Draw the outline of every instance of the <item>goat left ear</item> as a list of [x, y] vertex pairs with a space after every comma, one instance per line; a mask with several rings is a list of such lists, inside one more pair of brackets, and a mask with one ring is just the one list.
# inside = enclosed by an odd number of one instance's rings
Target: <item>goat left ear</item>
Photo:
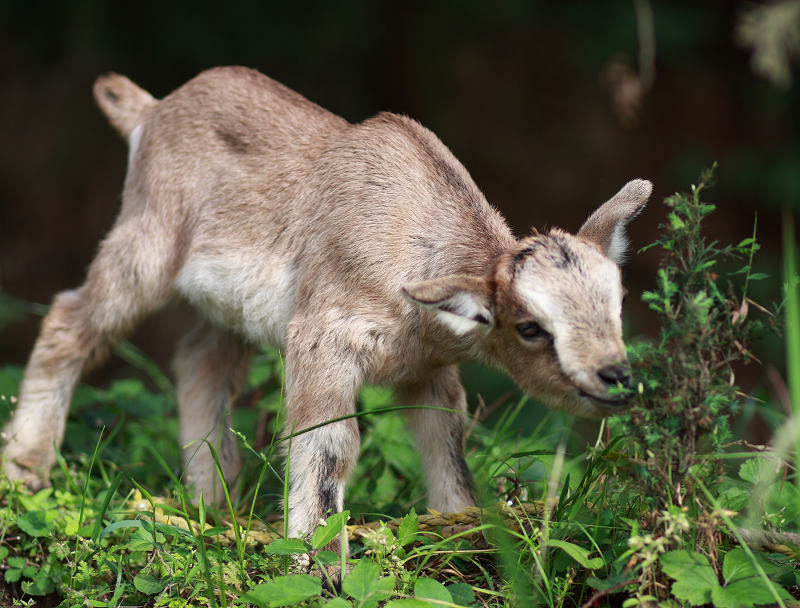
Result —
[[628, 245], [628, 239], [624, 229], [628, 222], [641, 212], [650, 197], [652, 190], [652, 183], [646, 180], [638, 179], [629, 182], [616, 194], [593, 213], [578, 231], [577, 235], [598, 244], [607, 256], [614, 260], [618, 265], [624, 261]]
[[464, 335], [478, 328], [488, 329], [493, 324], [494, 316], [490, 287], [486, 279], [463, 275], [455, 275], [407, 284], [402, 288], [403, 294], [420, 306], [434, 310], [438, 319], [458, 335]]

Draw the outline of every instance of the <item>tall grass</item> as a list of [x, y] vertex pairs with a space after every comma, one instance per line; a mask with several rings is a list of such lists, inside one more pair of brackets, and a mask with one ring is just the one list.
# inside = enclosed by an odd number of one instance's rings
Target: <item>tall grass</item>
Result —
[[[800, 296], [798, 292], [797, 261], [797, 250], [795, 238], [795, 229], [794, 216], [791, 210], [786, 209], [783, 213], [783, 253], [785, 304], [785, 327], [787, 379], [794, 421], [795, 437], [795, 470], [800, 472], [800, 429], [797, 424], [800, 419]], [[796, 482], [800, 487], [800, 475], [796, 475]]]

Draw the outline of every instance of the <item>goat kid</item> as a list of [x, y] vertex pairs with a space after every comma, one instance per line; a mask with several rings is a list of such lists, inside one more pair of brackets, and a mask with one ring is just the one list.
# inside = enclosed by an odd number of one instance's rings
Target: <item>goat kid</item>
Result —
[[[210, 500], [221, 498], [221, 486], [205, 439], [217, 446], [226, 480], [234, 480], [240, 465], [235, 438], [230, 432], [230, 403], [243, 384], [251, 354], [259, 344], [279, 345], [285, 351], [286, 430], [298, 430], [352, 413], [362, 383], [392, 386], [401, 403], [434, 406], [448, 410], [412, 409], [406, 414], [422, 454], [429, 490], [429, 507], [453, 512], [475, 503], [462, 446], [466, 402], [456, 365], [474, 357], [506, 371], [526, 392], [548, 405], [582, 416], [604, 416], [622, 411], [627, 401], [608, 389], [631, 383], [621, 331], [622, 286], [619, 266], [626, 244], [624, 225], [644, 207], [652, 189], [649, 181], [633, 180], [590, 216], [576, 235], [556, 229], [517, 240], [456, 159], [434, 134], [407, 117], [384, 113], [353, 125], [256, 71], [239, 67], [208, 69], [160, 101], [121, 75], [99, 77], [93, 90], [98, 105], [130, 145], [121, 212], [90, 267], [84, 286], [57, 295], [43, 324], [21, 384], [18, 407], [4, 431], [4, 472], [34, 489], [45, 485], [62, 438], [72, 393], [81, 374], [139, 320], [179, 295], [199, 309], [201, 321], [181, 342], [174, 362], [187, 481]], [[347, 418], [293, 438], [290, 455], [289, 530], [292, 535], [310, 534], [328, 512], [342, 510], [345, 484], [360, 451], [356, 420]]]

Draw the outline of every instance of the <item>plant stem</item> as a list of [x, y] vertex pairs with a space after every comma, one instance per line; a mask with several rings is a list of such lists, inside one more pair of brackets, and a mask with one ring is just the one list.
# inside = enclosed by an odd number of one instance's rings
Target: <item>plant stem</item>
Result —
[[[793, 213], [788, 209], [784, 209], [783, 216], [783, 252], [784, 280], [786, 292], [785, 310], [786, 328], [787, 374], [792, 411], [796, 422], [800, 415], [800, 300], [798, 296], [796, 258], [796, 249], [794, 219]], [[795, 466], [800, 465], [800, 436], [795, 435]], [[800, 475], [795, 481], [800, 486]]]

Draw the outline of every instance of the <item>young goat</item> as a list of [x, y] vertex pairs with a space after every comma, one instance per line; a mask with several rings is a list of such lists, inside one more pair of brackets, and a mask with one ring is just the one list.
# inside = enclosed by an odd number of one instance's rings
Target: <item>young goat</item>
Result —
[[[100, 77], [93, 88], [98, 105], [131, 147], [120, 214], [90, 267], [83, 287], [56, 295], [24, 374], [17, 410], [4, 431], [4, 469], [34, 489], [45, 485], [63, 436], [71, 396], [79, 376], [142, 317], [161, 307], [177, 294], [196, 306], [203, 320], [181, 341], [175, 362], [181, 431], [188, 482], [209, 499], [220, 498], [220, 483], [205, 439], [217, 446], [226, 480], [234, 480], [239, 469], [236, 440], [229, 430], [229, 403], [242, 386], [253, 349], [262, 344], [279, 345], [285, 352], [286, 431], [300, 430], [353, 412], [363, 382], [391, 386], [403, 404], [436, 406], [448, 410], [410, 409], [407, 416], [422, 453], [432, 509], [454, 512], [474, 503], [462, 445], [466, 400], [456, 369], [459, 362], [475, 357], [506, 371], [527, 392], [552, 407], [587, 416], [605, 416], [623, 410], [627, 400], [608, 389], [631, 384], [620, 321], [623, 291], [618, 264], [625, 251], [624, 225], [643, 208], [652, 190], [649, 181], [633, 180], [592, 215], [575, 236], [557, 229], [517, 240], [453, 155], [431, 132], [407, 117], [386, 113], [352, 125], [259, 73], [236, 66], [205, 71], [159, 102], [120, 74]], [[344, 486], [359, 453], [359, 428], [352, 417], [294, 437], [290, 457], [289, 530], [292, 535], [312, 532], [326, 512], [342, 510]]]

